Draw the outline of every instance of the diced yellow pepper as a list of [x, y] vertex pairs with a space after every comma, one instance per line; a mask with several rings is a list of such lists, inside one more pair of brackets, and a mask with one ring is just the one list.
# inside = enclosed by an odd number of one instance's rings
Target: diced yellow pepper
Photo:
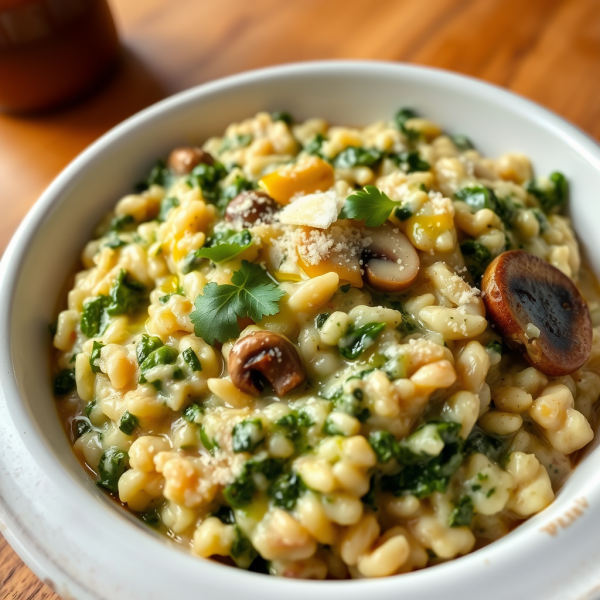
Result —
[[285, 166], [264, 176], [257, 184], [275, 200], [282, 205], [288, 204], [293, 196], [298, 193], [312, 193], [318, 191], [327, 191], [334, 183], [334, 171], [332, 166], [318, 157], [310, 157], [300, 163]]
[[[349, 283], [354, 287], [361, 288], [363, 283], [358, 255], [354, 256], [348, 256], [348, 252], [344, 253], [330, 251], [327, 257], [315, 264], [311, 264], [305, 260], [301, 246], [297, 246], [298, 261], [298, 265], [308, 277], [313, 278], [329, 272], [334, 272], [338, 274], [341, 285]], [[307, 235], [312, 228], [306, 227], [302, 227], [303, 233]], [[300, 238], [304, 237], [301, 234]]]
[[441, 235], [454, 227], [453, 217], [447, 213], [433, 215], [419, 215], [409, 218], [406, 222], [406, 235], [414, 246], [419, 249], [428, 249], [432, 243], [435, 248], [435, 240]]

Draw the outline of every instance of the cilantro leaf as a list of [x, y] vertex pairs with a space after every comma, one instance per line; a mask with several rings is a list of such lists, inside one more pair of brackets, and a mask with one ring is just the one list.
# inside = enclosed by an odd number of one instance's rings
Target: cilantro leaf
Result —
[[398, 206], [397, 202], [393, 201], [384, 193], [375, 187], [370, 185], [364, 187], [364, 189], [353, 194], [347, 198], [340, 214], [339, 218], [344, 219], [355, 219], [364, 220], [367, 227], [376, 227], [383, 224], [388, 218], [391, 212]]
[[336, 156], [334, 163], [335, 168], [352, 168], [358, 166], [372, 166], [381, 160], [383, 153], [377, 149], [371, 148], [363, 148], [359, 146], [349, 146]]
[[242, 261], [241, 269], [233, 273], [231, 284], [219, 285], [214, 282], [209, 283], [204, 286], [203, 293], [196, 298], [195, 304], [196, 310], [189, 315], [194, 326], [196, 335], [203, 338], [207, 343], [213, 345], [216, 340], [223, 342], [238, 336], [240, 331], [237, 319], [248, 317], [257, 322], [264, 317], [279, 313], [278, 301], [283, 297], [284, 293], [269, 277], [267, 273], [258, 265]]

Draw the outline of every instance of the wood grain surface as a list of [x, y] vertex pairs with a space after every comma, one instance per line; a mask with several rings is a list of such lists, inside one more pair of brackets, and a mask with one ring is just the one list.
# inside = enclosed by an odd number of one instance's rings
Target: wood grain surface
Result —
[[[123, 56], [115, 73], [96, 93], [79, 103], [61, 111], [34, 117], [0, 116], [0, 253], [4, 250], [17, 225], [42, 191], [67, 163], [97, 137], [128, 116], [170, 94], [219, 77], [254, 68], [286, 62], [317, 59], [360, 58], [392, 60], [439, 67], [478, 77], [515, 91], [559, 113], [600, 140], [600, 0], [377, 0], [294, 0], [111, 0], [123, 45]], [[59, 598], [33, 575], [0, 536], [0, 600], [55, 600]]]

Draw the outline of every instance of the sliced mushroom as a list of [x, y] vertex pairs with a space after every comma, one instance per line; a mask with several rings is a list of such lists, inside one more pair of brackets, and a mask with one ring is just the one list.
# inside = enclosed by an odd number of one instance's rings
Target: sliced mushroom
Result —
[[273, 222], [274, 216], [279, 207], [278, 203], [265, 192], [261, 190], [251, 190], [242, 192], [232, 199], [228, 205], [225, 212], [225, 219], [231, 224], [246, 228], [251, 227], [259, 222], [262, 223], [269, 223]]
[[305, 368], [296, 348], [285, 336], [276, 333], [265, 331], [256, 331], [238, 340], [230, 352], [228, 359], [228, 369], [231, 380], [237, 388], [248, 394], [259, 396], [264, 386], [265, 381], [271, 385], [277, 395], [281, 397], [302, 384], [306, 379], [306, 373]]
[[579, 291], [570, 278], [545, 261], [524, 251], [518, 250], [503, 253], [487, 267], [482, 282], [482, 289], [488, 315], [494, 322], [509, 345], [523, 352], [527, 361], [539, 370], [549, 376], [562, 376], [570, 374], [582, 366], [590, 355], [592, 340], [592, 326], [588, 308]]
[[372, 241], [364, 249], [362, 255], [364, 270], [363, 277], [370, 286], [379, 292], [400, 292], [408, 288], [415, 280], [418, 274], [420, 263], [418, 255], [414, 247], [406, 236], [396, 228], [390, 225], [384, 225], [378, 228], [364, 230], [364, 236]]
[[168, 160], [168, 166], [178, 175], [185, 175], [190, 173], [198, 164], [203, 163], [211, 166], [215, 161], [211, 154], [197, 147], [181, 147], [173, 150], [170, 154]]

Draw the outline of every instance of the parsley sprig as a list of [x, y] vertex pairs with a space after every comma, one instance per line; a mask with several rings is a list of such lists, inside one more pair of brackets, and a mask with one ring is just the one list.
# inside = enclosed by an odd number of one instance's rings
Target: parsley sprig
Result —
[[203, 338], [207, 343], [213, 345], [215, 341], [224, 342], [239, 335], [240, 331], [237, 319], [248, 317], [257, 322], [265, 316], [276, 315], [279, 311], [278, 303], [285, 293], [271, 280], [266, 272], [258, 265], [243, 261], [241, 268], [232, 275], [231, 284], [219, 285], [214, 282], [209, 283], [204, 286], [203, 293], [196, 298], [195, 304], [196, 310], [189, 315], [194, 326], [196, 335]]
[[367, 185], [364, 189], [353, 194], [347, 198], [340, 214], [339, 218], [344, 219], [353, 219], [364, 220], [367, 227], [376, 227], [383, 224], [388, 218], [391, 212], [400, 205], [399, 203], [392, 200], [383, 192], [373, 186]]

